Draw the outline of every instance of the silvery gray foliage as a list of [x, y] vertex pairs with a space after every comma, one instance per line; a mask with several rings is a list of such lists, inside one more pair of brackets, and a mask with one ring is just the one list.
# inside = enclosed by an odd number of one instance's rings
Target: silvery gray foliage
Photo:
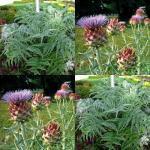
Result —
[[75, 54], [74, 39], [74, 14], [68, 13], [66, 9], [61, 10], [51, 7], [42, 7], [41, 13], [36, 13], [32, 7], [28, 7], [19, 11], [16, 16], [15, 21], [18, 23], [16, 24], [6, 26], [3, 30], [4, 47], [3, 54], [6, 59], [5, 63], [9, 68], [15, 65], [19, 65], [22, 67], [17, 69], [19, 73], [24, 74], [24, 72], [28, 72], [30, 74], [59, 74], [66, 74], [66, 62], [73, 59]]
[[90, 98], [86, 98], [88, 99], [80, 99], [77, 104], [76, 109], [77, 115], [80, 115], [85, 112], [89, 109], [90, 109], [90, 108], [94, 102], [94, 100]]
[[140, 140], [140, 143], [141, 147], [146, 146], [150, 143], [150, 135], [143, 135]]
[[68, 60], [66, 63], [65, 73], [66, 72], [73, 71], [75, 67], [75, 65], [73, 61], [72, 60]]
[[18, 26], [18, 24], [17, 23], [14, 23], [10, 24], [5, 24], [2, 29], [1, 37], [2, 41], [6, 41], [7, 40], [10, 35], [11, 37], [11, 34], [17, 30]]
[[[123, 86], [122, 81], [118, 80], [117, 81], [115, 88], [111, 88], [108, 80], [97, 81], [96, 85], [92, 88], [90, 98], [80, 100], [77, 104], [77, 116], [79, 124], [78, 125], [79, 130], [83, 133], [82, 138], [87, 139], [95, 137], [100, 142], [96, 143], [99, 147], [110, 149], [116, 149], [116, 148], [125, 150], [130, 149], [140, 149], [140, 140], [143, 134], [150, 131], [150, 116], [146, 114], [144, 108], [149, 106], [148, 105], [150, 101], [149, 96], [149, 91], [142, 87], [143, 83], [135, 84], [131, 84], [128, 88]], [[143, 137], [142, 142], [147, 144], [148, 140], [147, 137]], [[127, 81], [125, 84], [128, 85]]]

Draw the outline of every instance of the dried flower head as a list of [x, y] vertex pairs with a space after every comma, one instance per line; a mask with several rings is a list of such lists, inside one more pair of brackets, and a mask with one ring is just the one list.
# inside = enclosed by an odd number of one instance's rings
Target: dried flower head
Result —
[[143, 8], [139, 7], [136, 11], [136, 15], [143, 16], [144, 16], [145, 12]]
[[41, 92], [37, 92], [39, 93], [35, 93], [33, 96], [32, 101], [32, 107], [36, 109], [39, 109], [43, 104], [44, 96], [43, 98], [43, 93]]
[[66, 63], [65, 71], [68, 72], [66, 73], [73, 72], [74, 71], [75, 65], [74, 61], [70, 60], [69, 59]]
[[110, 19], [108, 24], [107, 27], [107, 32], [110, 33], [114, 33], [119, 31], [123, 32], [124, 31], [126, 27], [125, 26], [125, 22], [121, 21], [119, 23], [118, 18], [113, 18], [111, 19]]
[[28, 120], [28, 119], [31, 115], [31, 107], [28, 103], [27, 101], [31, 99], [32, 97], [32, 91], [28, 90], [21, 90], [19, 91], [20, 90], [12, 92], [8, 92], [1, 98], [4, 100], [8, 102], [9, 104], [9, 110], [11, 118], [14, 121], [23, 122], [27, 120]]
[[2, 19], [0, 19], [0, 25], [2, 25], [6, 24], [6, 20]]
[[135, 53], [135, 50], [131, 48], [126, 48], [122, 49], [117, 55], [117, 59], [118, 67], [119, 70], [126, 70], [131, 68], [136, 65], [136, 61], [137, 57]]
[[30, 107], [29, 103], [25, 102], [21, 102], [15, 103], [10, 102], [9, 105], [9, 109], [11, 120], [19, 122], [24, 122], [28, 120], [31, 116], [32, 112], [31, 111], [31, 105]]
[[63, 97], [61, 93], [56, 93], [54, 97], [55, 100], [59, 100], [63, 99]]
[[69, 90], [70, 88], [69, 84], [65, 82], [61, 85], [61, 90]]
[[43, 104], [48, 107], [50, 105], [51, 101], [51, 97], [47, 96], [43, 97]]
[[129, 23], [135, 25], [143, 22], [144, 18], [143, 16], [136, 15], [132, 16], [132, 17], [129, 22], [131, 22]]
[[54, 141], [59, 139], [60, 137], [61, 132], [60, 131], [60, 127], [58, 123], [56, 122], [50, 122], [48, 125], [43, 128], [43, 133], [42, 138], [43, 138], [45, 143], [49, 143], [54, 142]]
[[71, 92], [70, 87], [68, 83], [66, 82], [65, 82], [61, 85], [61, 89], [57, 91], [54, 97], [56, 100], [64, 99], [68, 98], [69, 95], [72, 91]]
[[139, 24], [143, 22], [145, 16], [144, 15], [145, 13], [142, 7], [141, 7], [136, 10], [136, 14], [132, 16], [129, 22], [130, 24], [134, 25]]
[[142, 147], [145, 146], [149, 145], [150, 141], [150, 136], [146, 135], [144, 135], [141, 137], [140, 144]]
[[150, 18], [145, 18], [144, 20], [144, 24], [147, 25], [149, 25], [150, 23]]
[[78, 94], [74, 93], [70, 93], [69, 95], [69, 99], [72, 100], [76, 100], [80, 99], [80, 96]]
[[107, 41], [107, 36], [105, 26], [107, 25], [108, 19], [106, 16], [101, 15], [97, 15], [97, 16], [84, 17], [80, 19], [80, 20], [76, 23], [80, 26], [84, 28], [85, 32], [84, 34], [86, 43], [88, 45], [100, 45]]
[[55, 99], [57, 100], [69, 98], [68, 97], [71, 91], [69, 90], [58, 90], [55, 95]]

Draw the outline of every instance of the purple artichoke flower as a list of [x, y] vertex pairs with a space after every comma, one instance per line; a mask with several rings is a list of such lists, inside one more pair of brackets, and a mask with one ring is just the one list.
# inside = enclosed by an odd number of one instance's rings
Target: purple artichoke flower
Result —
[[108, 21], [108, 18], [106, 16], [102, 15], [94, 15], [96, 16], [82, 17], [82, 18], [78, 20], [77, 25], [78, 25], [84, 28], [96, 28], [101, 27], [107, 25]]
[[32, 95], [32, 91], [30, 90], [24, 89], [26, 90], [19, 90], [6, 92], [3, 96], [2, 99], [6, 101], [7, 102], [13, 102], [13, 103], [26, 101], [31, 99], [33, 94]]
[[131, 19], [137, 19], [140, 23], [143, 19], [144, 21], [144, 16], [136, 15], [135, 15], [131, 17], [133, 18]]

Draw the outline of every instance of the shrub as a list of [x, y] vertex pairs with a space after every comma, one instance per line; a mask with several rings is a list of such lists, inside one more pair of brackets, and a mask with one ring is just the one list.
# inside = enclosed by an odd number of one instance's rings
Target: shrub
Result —
[[[74, 14], [68, 14], [66, 9], [59, 11], [50, 6], [50, 7], [44, 9], [39, 13], [35, 13], [32, 7], [19, 11], [16, 18], [17, 24], [12, 26], [13, 25], [8, 25], [4, 31], [4, 35], [8, 35], [3, 39], [5, 47], [4, 48], [3, 54], [6, 58], [7, 67], [11, 67], [17, 64], [19, 66], [18, 71], [22, 73], [27, 72], [33, 74], [68, 74], [69, 70], [68, 69], [69, 67], [65, 64], [69, 61], [73, 61], [74, 55]], [[12, 32], [7, 32], [9, 28]]]
[[147, 113], [146, 108], [148, 108], [150, 98], [148, 90], [142, 87], [142, 84], [136, 84], [138, 85], [131, 84], [126, 81], [122, 81], [122, 79], [117, 81], [115, 88], [111, 88], [108, 80], [104, 80], [99, 82], [96, 86], [92, 88], [91, 93], [91, 98], [84, 99], [78, 102], [77, 107], [77, 114], [79, 133], [80, 131], [82, 136], [77, 139], [79, 141], [84, 141], [84, 143], [91, 141], [90, 146], [92, 145], [95, 149], [101, 148], [102, 149], [120, 150], [137, 149], [135, 150], [141, 149], [140, 144], [140, 140], [143, 135], [149, 131], [150, 124], [149, 120], [150, 120], [149, 116]]
[[81, 81], [77, 81], [76, 84], [76, 92], [79, 94], [81, 98], [85, 98], [89, 96], [92, 85], [89, 81], [83, 81], [85, 80]]
[[15, 7], [11, 6], [1, 6], [0, 9], [0, 19], [2, 19], [6, 20], [7, 23], [9, 23], [13, 22], [14, 19], [16, 14], [16, 10]]

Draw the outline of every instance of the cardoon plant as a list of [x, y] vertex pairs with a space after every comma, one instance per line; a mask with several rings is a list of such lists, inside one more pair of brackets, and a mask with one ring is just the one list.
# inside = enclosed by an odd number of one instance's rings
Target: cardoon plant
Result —
[[27, 101], [31, 99], [32, 97], [32, 92], [29, 90], [21, 90], [19, 91], [20, 90], [12, 92], [7, 92], [7, 93], [3, 95], [2, 99], [8, 102], [9, 104], [9, 110], [11, 118], [13, 121], [17, 121], [22, 122], [26, 121], [31, 115], [31, 108]]
[[51, 123], [47, 123], [49, 124], [43, 128], [43, 133], [42, 138], [43, 138], [45, 143], [52, 143], [58, 141], [56, 140], [60, 140], [61, 131], [60, 130], [60, 125], [56, 122], [49, 122]]
[[107, 32], [110, 33], [115, 33], [119, 31], [122, 32], [125, 30], [126, 26], [125, 27], [125, 22], [117, 20], [119, 19], [117, 18], [113, 18], [109, 20], [107, 27]]
[[129, 22], [130, 22], [130, 24], [134, 25], [142, 23], [145, 17], [145, 15], [144, 17], [145, 13], [143, 9], [144, 8], [139, 7], [141, 8], [139, 8], [136, 10], [136, 14], [132, 16]]
[[72, 92], [70, 88], [69, 84], [67, 84], [66, 82], [62, 84], [60, 90], [57, 91], [54, 97], [56, 100], [64, 99], [68, 98], [69, 94]]
[[118, 67], [119, 70], [127, 70], [132, 68], [136, 66], [137, 60], [136, 62], [137, 58], [137, 57], [134, 49], [130, 48], [126, 48], [122, 49], [117, 55], [117, 59]]
[[94, 16], [84, 17], [82, 18], [76, 23], [83, 28], [84, 28], [85, 32], [85, 39], [87, 44], [90, 45], [97, 44], [95, 45], [100, 44], [102, 44], [107, 40], [106, 31], [104, 27], [107, 25], [108, 20], [106, 16], [100, 15], [96, 15], [98, 16]]
[[[83, 28], [84, 28], [84, 33], [86, 44], [90, 46], [89, 47], [92, 52], [92, 56], [88, 56], [88, 60], [90, 63], [90, 68], [92, 67], [94, 63], [90, 60], [91, 58], [89, 57], [91, 57], [95, 60], [98, 67], [98, 71], [95, 72], [101, 72], [100, 51], [98, 48], [103, 45], [107, 40], [106, 26], [108, 22], [108, 18], [106, 16], [102, 15], [95, 15], [97, 16], [93, 16], [85, 17], [82, 18], [76, 23]], [[90, 70], [92, 70], [91, 68]]]
[[[2, 99], [9, 103], [9, 111], [11, 119], [12, 121], [13, 119], [14, 123], [10, 129], [8, 130], [12, 130], [13, 135], [15, 139], [14, 143], [17, 150], [23, 147], [24, 149], [28, 149], [26, 136], [25, 134], [26, 130], [25, 125], [30, 117], [31, 117], [31, 106], [28, 102], [28, 100], [32, 99], [32, 91], [28, 90], [15, 90], [17, 91], [13, 91], [7, 92], [7, 93], [3, 95]], [[18, 140], [19, 142], [20, 140], [21, 146], [20, 148], [20, 144], [17, 144]], [[15, 131], [11, 129], [11, 128], [15, 129]]]
[[44, 93], [39, 92], [37, 94], [36, 92], [33, 96], [32, 101], [32, 107], [35, 109], [39, 109], [43, 104], [44, 99], [43, 94]]
[[[92, 98], [81, 99], [77, 104], [77, 120], [78, 122], [77, 129], [82, 133], [79, 140], [84, 141], [80, 143], [82, 143], [90, 139], [93, 140], [91, 149], [107, 149], [120, 150], [137, 149], [135, 150], [141, 149], [140, 141], [142, 142], [142, 145], [148, 145], [148, 138], [141, 140], [144, 134], [150, 131], [150, 117], [145, 111], [142, 107], [147, 107], [150, 99], [148, 90], [144, 88], [142, 83], [136, 84], [132, 84], [123, 79], [116, 79], [115, 87], [111, 88], [109, 80], [103, 79], [96, 82], [95, 86], [91, 89], [90, 96]], [[83, 149], [90, 149], [87, 143]]]

